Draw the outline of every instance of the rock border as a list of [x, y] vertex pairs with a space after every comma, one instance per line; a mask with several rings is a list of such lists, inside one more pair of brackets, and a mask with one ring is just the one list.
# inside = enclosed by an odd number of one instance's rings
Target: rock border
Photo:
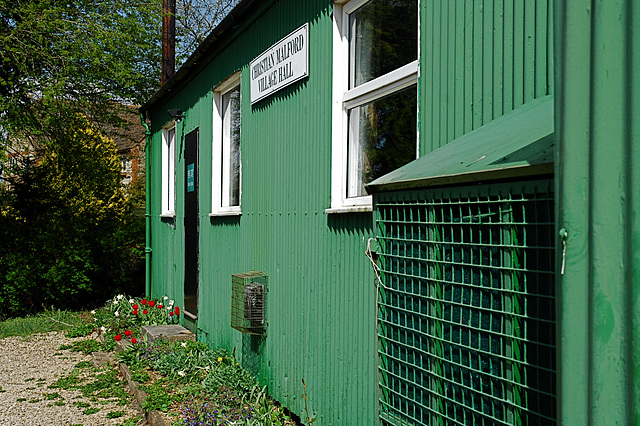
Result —
[[168, 426], [162, 417], [160, 413], [155, 410], [152, 410], [148, 412], [144, 411], [142, 407], [147, 396], [147, 394], [139, 388], [137, 383], [131, 378], [129, 368], [126, 364], [120, 363], [119, 365], [119, 369], [126, 381], [130, 390], [134, 395], [134, 400], [136, 408], [142, 412], [147, 424], [154, 426]]
[[[147, 412], [142, 408], [147, 395], [144, 391], [139, 388], [138, 383], [133, 380], [130, 373], [129, 367], [123, 363], [118, 363], [118, 370], [126, 381], [126, 385], [133, 395], [134, 399], [132, 403], [134, 408], [142, 414], [143, 418], [137, 425], [168, 426], [162, 417], [160, 413], [155, 410]], [[92, 355], [93, 359], [93, 363], [96, 367], [104, 364], [115, 365], [115, 361], [113, 356], [111, 353], [103, 352], [93, 352]], [[117, 350], [121, 351], [125, 348], [118, 347]]]
[[[134, 407], [143, 414], [143, 419], [138, 425], [165, 426], [169, 426], [164, 420], [161, 414], [156, 410], [146, 411], [142, 408], [147, 395], [144, 391], [139, 388], [138, 383], [133, 380], [130, 373], [129, 367], [123, 363], [119, 363], [118, 368], [125, 380], [129, 389], [134, 394]], [[170, 325], [166, 326], [143, 326], [142, 333], [145, 338], [152, 341], [159, 337], [166, 338], [171, 341], [184, 340], [196, 340], [195, 335], [190, 331], [179, 325]], [[101, 352], [92, 352], [93, 364], [97, 366], [107, 363], [115, 366], [115, 359], [111, 353]], [[127, 340], [123, 340], [116, 343], [116, 352], [120, 352], [125, 350], [132, 344]], [[100, 332], [98, 339], [104, 343], [104, 337]]]

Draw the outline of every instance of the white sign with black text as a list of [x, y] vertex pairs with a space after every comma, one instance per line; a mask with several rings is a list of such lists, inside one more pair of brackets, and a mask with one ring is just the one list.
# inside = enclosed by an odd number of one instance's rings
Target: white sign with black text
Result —
[[252, 104], [287, 86], [303, 78], [308, 76], [308, 36], [309, 24], [307, 23], [302, 26], [275, 44], [256, 58], [250, 63], [251, 99]]

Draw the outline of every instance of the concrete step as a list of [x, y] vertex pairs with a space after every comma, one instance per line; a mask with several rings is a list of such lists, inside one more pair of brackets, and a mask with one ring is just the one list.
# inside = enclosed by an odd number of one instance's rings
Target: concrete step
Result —
[[172, 342], [179, 341], [196, 341], [196, 337], [194, 333], [182, 326], [177, 324], [175, 325], [165, 325], [143, 326], [142, 329], [142, 338], [150, 342], [152, 342], [159, 338], [162, 338]]

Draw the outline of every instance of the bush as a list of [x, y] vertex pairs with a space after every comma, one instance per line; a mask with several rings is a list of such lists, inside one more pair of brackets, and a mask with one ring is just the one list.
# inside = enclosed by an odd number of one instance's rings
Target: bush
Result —
[[144, 237], [144, 219], [133, 215], [131, 203], [125, 198], [120, 182], [120, 166], [113, 141], [105, 138], [93, 129], [83, 116], [75, 116], [68, 119], [53, 135], [45, 148], [41, 161], [36, 165], [25, 163], [11, 188], [0, 188], [0, 274], [0, 317], [16, 316], [34, 312], [50, 306], [65, 309], [86, 308], [123, 290], [130, 294], [142, 293], [144, 269], [143, 255]]

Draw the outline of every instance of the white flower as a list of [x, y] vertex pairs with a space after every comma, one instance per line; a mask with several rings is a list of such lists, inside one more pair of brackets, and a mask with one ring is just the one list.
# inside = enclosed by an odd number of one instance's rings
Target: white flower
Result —
[[169, 299], [168, 296], [164, 296], [163, 299], [164, 300], [168, 300]]
[[120, 315], [119, 311], [115, 311], [114, 315], [117, 317]]
[[183, 377], [185, 376], [185, 372], [183, 371], [178, 371], [178, 372], [177, 374]]
[[186, 348], [187, 347], [187, 343], [185, 342], [183, 342], [182, 341], [181, 346]]
[[129, 303], [132, 304], [134, 304], [134, 299], [129, 299]]
[[97, 312], [95, 310], [91, 310], [90, 312], [91, 314], [95, 314]]
[[116, 298], [117, 300], [121, 300], [123, 299], [123, 295], [121, 294], [117, 295]]
[[118, 304], [117, 300], [114, 300], [113, 303], [113, 305], [117, 305]]
[[170, 300], [169, 302], [169, 306], [173, 306], [174, 304], [174, 300]]
[[107, 331], [106, 327], [102, 326], [101, 325], [100, 329], [103, 333]]

